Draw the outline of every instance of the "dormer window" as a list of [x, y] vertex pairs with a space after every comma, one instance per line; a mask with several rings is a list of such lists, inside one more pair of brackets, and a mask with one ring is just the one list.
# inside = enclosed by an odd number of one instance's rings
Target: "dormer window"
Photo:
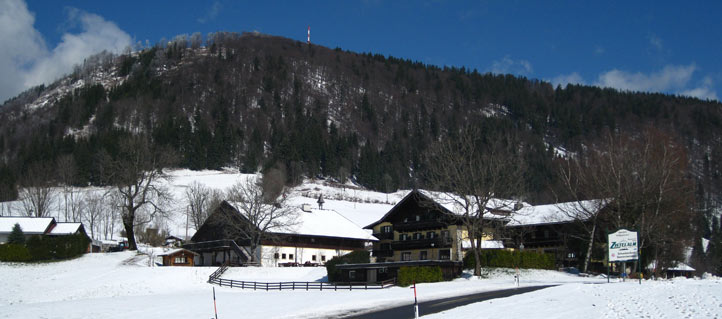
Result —
[[388, 225], [386, 226], [382, 226], [381, 228], [381, 232], [384, 233], [391, 233], [392, 231], [392, 227]]

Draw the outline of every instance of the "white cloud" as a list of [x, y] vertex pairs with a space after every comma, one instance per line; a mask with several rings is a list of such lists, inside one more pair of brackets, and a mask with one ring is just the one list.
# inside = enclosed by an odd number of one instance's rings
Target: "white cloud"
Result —
[[640, 72], [632, 73], [615, 69], [600, 74], [595, 85], [623, 90], [653, 92], [675, 92], [686, 87], [696, 69], [695, 63], [687, 66], [678, 66], [670, 65], [666, 66], [660, 71], [645, 74]]
[[68, 10], [68, 19], [71, 24], [78, 24], [80, 28], [80, 33], [66, 33], [62, 35], [60, 44], [49, 51], [41, 35], [34, 27], [34, 18], [23, 1], [19, 0], [8, 0], [0, 2], [0, 39], [4, 44], [0, 50], [0, 71], [4, 75], [0, 81], [0, 102], [9, 98], [32, 86], [51, 82], [71, 71], [74, 65], [82, 63], [85, 58], [91, 55], [105, 50], [118, 53], [132, 43], [131, 37], [119, 28], [115, 23], [108, 21], [97, 15], [74, 9]]
[[550, 80], [549, 80], [555, 87], [560, 85], [565, 88], [568, 84], [585, 84], [585, 83], [583, 79], [577, 72], [572, 72], [574, 73], [564, 75], [564, 74], [555, 77]]
[[708, 76], [703, 79], [701, 83], [698, 87], [689, 89], [679, 92], [679, 94], [694, 97], [701, 98], [699, 99], [719, 100], [718, 96], [712, 87], [714, 86], [714, 82], [711, 77]]
[[0, 40], [3, 44], [0, 47], [0, 82], [0, 103], [24, 89], [23, 84], [24, 80], [21, 75], [23, 66], [30, 64], [34, 61], [42, 56], [47, 49], [40, 33], [32, 27], [36, 18], [29, 12], [25, 3], [21, 1], [0, 1]]
[[[621, 90], [647, 92], [658, 92], [676, 94], [704, 99], [718, 100], [717, 94], [714, 88], [714, 80], [709, 76], [705, 77], [695, 85], [692, 77], [697, 70], [697, 66], [694, 63], [684, 66], [669, 65], [658, 71], [649, 73], [638, 72], [634, 73], [615, 69], [601, 73], [597, 78], [596, 82], [591, 84], [596, 86], [613, 88]], [[576, 72], [568, 74], [561, 74], [549, 80], [554, 86], [560, 85], [564, 87], [568, 84], [586, 84], [581, 75]]]
[[513, 60], [508, 54], [500, 60], [494, 61], [491, 67], [491, 73], [501, 74], [512, 73], [510, 74], [528, 75], [534, 71], [530, 62], [526, 60]]
[[203, 16], [198, 18], [196, 22], [203, 24], [207, 22], [216, 18], [220, 12], [222, 7], [221, 3], [217, 1], [214, 1], [214, 2], [211, 6]]

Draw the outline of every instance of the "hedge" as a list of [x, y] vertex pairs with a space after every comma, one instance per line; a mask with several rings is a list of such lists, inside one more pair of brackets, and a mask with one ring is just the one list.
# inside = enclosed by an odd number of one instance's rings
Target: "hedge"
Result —
[[4, 244], [0, 246], [0, 261], [19, 262], [23, 262], [31, 260], [31, 256], [28, 250], [24, 245], [14, 244]]
[[[25, 246], [19, 245], [1, 245], [4, 247], [0, 251], [0, 260], [7, 261], [40, 261], [58, 259], [66, 259], [75, 257], [85, 253], [89, 244], [89, 240], [85, 235], [79, 234], [73, 235], [52, 237], [54, 236], [32, 236], [26, 242]], [[15, 247], [9, 248], [6, 246], [20, 246], [21, 248]]]
[[[518, 251], [496, 250], [482, 250], [480, 254], [481, 267], [521, 268], [534, 269], [554, 269], [555, 263], [553, 254], [539, 253], [531, 251]], [[471, 270], [475, 265], [474, 253], [470, 250], [464, 258], [464, 267]]]
[[333, 257], [333, 258], [326, 262], [327, 276], [329, 282], [333, 282], [337, 281], [340, 277], [341, 272], [335, 268], [337, 264], [347, 264], [366, 263], [370, 262], [369, 252], [364, 250], [360, 250], [358, 251], [354, 251], [345, 255]]
[[430, 267], [426, 266], [401, 266], [398, 272], [397, 283], [400, 286], [408, 286], [414, 283], [435, 282], [439, 282], [444, 280], [442, 272], [439, 266]]

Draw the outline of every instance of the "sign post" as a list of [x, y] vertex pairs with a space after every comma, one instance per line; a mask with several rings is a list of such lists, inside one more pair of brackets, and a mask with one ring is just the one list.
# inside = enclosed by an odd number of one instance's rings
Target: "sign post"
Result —
[[[637, 232], [631, 231], [624, 229], [620, 229], [615, 232], [608, 234], [608, 262], [624, 262], [634, 260], [641, 262], [639, 258], [638, 236]], [[623, 279], [626, 275], [626, 267], [625, 265], [623, 271]], [[640, 278], [640, 285], [641, 283], [641, 276]], [[622, 264], [626, 265], [626, 263]]]

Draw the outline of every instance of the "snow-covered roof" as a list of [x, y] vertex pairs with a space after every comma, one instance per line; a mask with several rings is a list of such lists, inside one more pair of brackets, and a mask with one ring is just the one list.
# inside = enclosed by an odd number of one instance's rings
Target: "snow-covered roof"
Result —
[[57, 223], [49, 233], [49, 235], [69, 235], [77, 233], [82, 225], [81, 223]]
[[[318, 236], [333, 237], [338, 237], [373, 241], [378, 240], [368, 232], [335, 211], [326, 209], [313, 209], [309, 212], [304, 211], [299, 207], [293, 216], [288, 216], [286, 221], [280, 221], [280, 223], [289, 225], [280, 230], [272, 230], [270, 232], [279, 233]], [[238, 207], [235, 203], [229, 202], [233, 206]]]
[[199, 254], [189, 250], [181, 248], [176, 248], [178, 249], [172, 249], [159, 254], [157, 255], [160, 256], [167, 256], [172, 255], [179, 252], [184, 251], [191, 254], [195, 255], [199, 255]]
[[511, 219], [507, 226], [522, 226], [548, 224], [560, 223], [573, 221], [578, 218], [585, 219], [588, 213], [592, 213], [597, 211], [603, 207], [603, 201], [599, 200], [586, 200], [588, 201], [569, 202], [553, 204], [530, 206], [525, 206], [521, 209], [512, 213]]
[[[357, 225], [365, 226], [374, 222], [382, 218], [394, 205], [378, 202], [355, 202], [351, 200], [340, 199], [339, 200], [328, 197], [324, 197], [323, 209], [334, 211]], [[290, 205], [301, 207], [304, 204], [308, 204], [314, 208], [318, 207], [317, 201], [317, 197], [311, 196], [295, 196], [288, 199]], [[398, 195], [394, 195], [394, 199], [398, 201]]]
[[[465, 210], [461, 203], [465, 202], [464, 198], [441, 192], [435, 192], [423, 190], [419, 190], [419, 192], [433, 200], [447, 210], [457, 215], [461, 215], [465, 213]], [[505, 211], [512, 212], [519, 203], [524, 207], [530, 206], [530, 204], [516, 200], [508, 199], [490, 198], [484, 205], [487, 212], [484, 216], [484, 218], [491, 219], [502, 219], [507, 216], [492, 214], [488, 214], [489, 212], [498, 211]], [[475, 206], [473, 198], [469, 197], [468, 202]]]
[[55, 222], [53, 217], [0, 217], [0, 233], [10, 233], [12, 230], [15, 224], [19, 224], [24, 234], [44, 234], [48, 227]]

